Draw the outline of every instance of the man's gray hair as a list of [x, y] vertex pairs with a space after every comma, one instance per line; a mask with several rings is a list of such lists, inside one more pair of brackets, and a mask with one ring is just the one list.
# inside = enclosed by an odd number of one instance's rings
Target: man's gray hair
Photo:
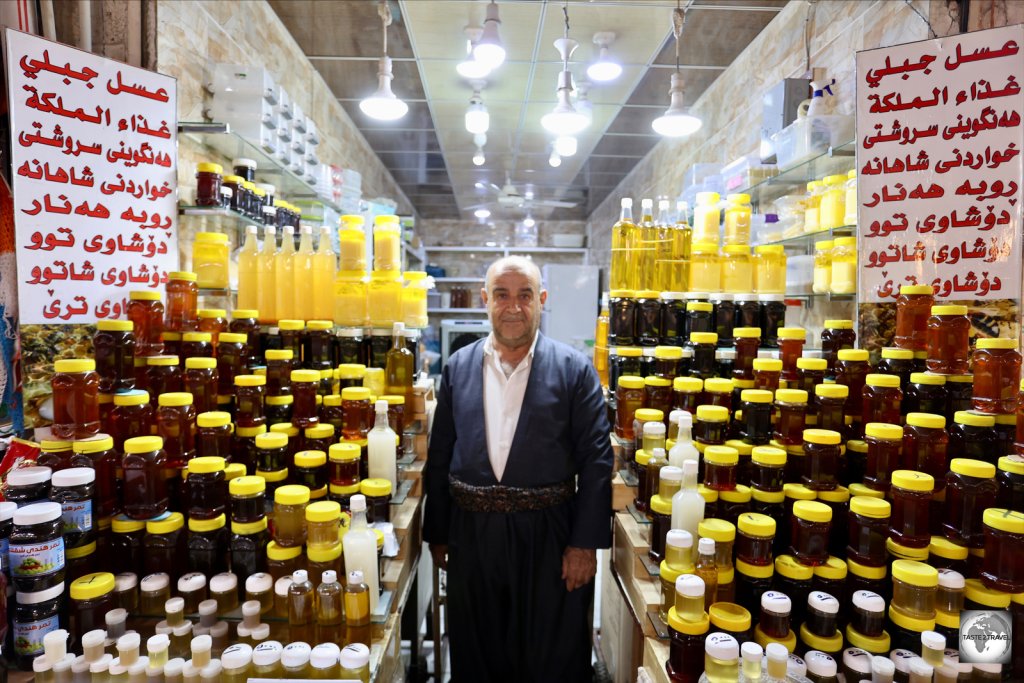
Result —
[[542, 279], [541, 271], [534, 261], [523, 256], [511, 255], [497, 260], [490, 265], [486, 273], [485, 286], [489, 292], [495, 278], [504, 273], [509, 271], [521, 273], [527, 277], [535, 287], [538, 293], [541, 289]]

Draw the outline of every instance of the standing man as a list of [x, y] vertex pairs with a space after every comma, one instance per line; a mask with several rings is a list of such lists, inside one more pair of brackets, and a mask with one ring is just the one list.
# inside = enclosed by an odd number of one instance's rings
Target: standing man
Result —
[[538, 267], [530, 260], [514, 256], [498, 260], [488, 269], [482, 294], [493, 329], [490, 336], [456, 352], [443, 369], [427, 462], [424, 532], [436, 565], [447, 569], [452, 683], [591, 682], [591, 617], [597, 549], [610, 547], [612, 454], [602, 389], [590, 361], [572, 348], [538, 334], [541, 308], [547, 297]]

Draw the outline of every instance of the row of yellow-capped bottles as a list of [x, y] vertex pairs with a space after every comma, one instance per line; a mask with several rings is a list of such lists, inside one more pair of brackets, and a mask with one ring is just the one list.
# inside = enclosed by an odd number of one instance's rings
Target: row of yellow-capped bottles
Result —
[[653, 210], [653, 199], [642, 199], [642, 214], [639, 222], [634, 222], [632, 211], [633, 200], [625, 197], [621, 202], [621, 215], [612, 232], [610, 288], [614, 290], [688, 291], [689, 266], [692, 231], [686, 220], [688, 209], [686, 202], [677, 202], [675, 222], [670, 215], [668, 200], [660, 200], [658, 216], [655, 221]]

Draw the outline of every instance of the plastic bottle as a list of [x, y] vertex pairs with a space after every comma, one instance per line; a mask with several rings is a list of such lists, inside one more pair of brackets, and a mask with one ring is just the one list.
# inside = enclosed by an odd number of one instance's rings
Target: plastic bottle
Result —
[[350, 501], [350, 510], [352, 517], [349, 530], [343, 538], [344, 563], [347, 570], [351, 572], [357, 570], [362, 572], [363, 577], [369, 588], [371, 614], [376, 608], [379, 596], [378, 583], [378, 560], [376, 550], [376, 534], [368, 527], [366, 517], [366, 500], [362, 494], [355, 494]]
[[387, 416], [388, 403], [382, 399], [375, 402], [375, 424], [367, 436], [368, 478], [377, 478], [389, 480], [392, 486], [392, 491], [397, 491], [397, 434], [390, 428]]
[[720, 632], [709, 634], [705, 641], [705, 677], [709, 683], [734, 683], [739, 680], [739, 643], [733, 636]]
[[369, 665], [370, 652], [368, 645], [360, 643], [353, 643], [343, 648], [339, 657], [341, 670], [338, 677], [342, 679], [354, 679], [365, 683], [369, 683], [370, 678]]
[[385, 375], [385, 384], [386, 394], [393, 395], [405, 396], [407, 405], [412, 405], [414, 400], [412, 392], [415, 372], [415, 361], [413, 353], [406, 346], [404, 337], [405, 323], [397, 322], [392, 325], [392, 347], [386, 354]]
[[694, 459], [687, 459], [682, 462], [683, 477], [681, 488], [672, 498], [672, 513], [671, 528], [684, 530], [691, 534], [691, 538], [698, 538], [698, 526], [705, 513], [705, 500], [698, 491], [697, 479], [698, 469], [698, 461]]
[[262, 249], [259, 255], [259, 272], [256, 309], [258, 310], [260, 322], [265, 323], [273, 323], [277, 322], [276, 289], [276, 257], [277, 253], [275, 228], [267, 225], [264, 229], [264, 236]]
[[692, 415], [686, 411], [672, 411], [678, 413], [676, 424], [678, 429], [675, 442], [668, 455], [669, 465], [682, 468], [685, 460], [699, 461], [700, 456], [692, 440]]
[[772, 642], [765, 647], [765, 656], [766, 664], [765, 671], [767, 680], [773, 683], [777, 681], [785, 681], [787, 676], [789, 653], [786, 647], [780, 643]]
[[337, 573], [332, 570], [322, 572], [322, 583], [316, 588], [316, 607], [317, 637], [319, 642], [329, 642], [334, 643], [341, 642], [342, 636], [343, 610], [343, 590], [337, 579]]
[[284, 226], [283, 231], [280, 250], [275, 254], [274, 263], [275, 280], [274, 284], [275, 302], [275, 315], [274, 322], [281, 319], [294, 319], [294, 297], [293, 292], [295, 259], [294, 230], [291, 226]]
[[761, 666], [763, 654], [763, 650], [759, 644], [749, 641], [742, 644], [740, 651], [742, 659], [741, 666], [743, 679], [751, 683], [758, 683], [762, 678], [762, 671]]
[[308, 679], [310, 674], [309, 659], [311, 652], [311, 646], [305, 642], [299, 641], [292, 642], [285, 646], [281, 655], [281, 663], [284, 673], [284, 678], [295, 679]]
[[281, 678], [283, 674], [283, 669], [281, 665], [282, 644], [277, 641], [265, 641], [256, 647], [253, 652], [251, 676], [262, 678]]
[[633, 234], [636, 228], [633, 222], [632, 213], [633, 200], [629, 198], [623, 198], [620, 203], [621, 209], [620, 217], [612, 229], [610, 290], [628, 290], [635, 289], [633, 281], [633, 251], [632, 244]]
[[336, 257], [331, 247], [330, 228], [326, 224], [320, 227], [319, 243], [313, 262], [312, 294], [313, 298], [313, 315], [316, 319], [333, 320], [334, 308], [333, 285], [336, 272]]
[[715, 541], [710, 538], [701, 538], [698, 543], [698, 554], [695, 566], [695, 574], [705, 582], [705, 610], [715, 601], [718, 587], [717, 570], [715, 559]]
[[292, 256], [292, 310], [291, 317], [307, 321], [316, 318], [313, 312], [315, 295], [309, 289], [313, 282], [313, 263], [315, 254], [312, 244], [312, 228], [304, 224], [301, 228], [300, 242], [298, 249]]
[[222, 672], [222, 680], [226, 683], [245, 683], [250, 675], [253, 649], [249, 644], [239, 643], [226, 648], [221, 656]]
[[311, 678], [325, 680], [335, 680], [339, 678], [340, 668], [339, 664], [340, 648], [335, 642], [322, 642], [311, 649], [310, 658]]
[[244, 309], [259, 309], [260, 272], [260, 256], [257, 241], [257, 226], [247, 226], [246, 231], [246, 239], [241, 249], [238, 253], [238, 285], [237, 308]]
[[370, 591], [363, 579], [363, 573], [357, 569], [349, 572], [344, 594], [344, 606], [346, 630], [345, 639], [347, 643], [362, 643], [369, 644], [371, 624], [370, 619]]

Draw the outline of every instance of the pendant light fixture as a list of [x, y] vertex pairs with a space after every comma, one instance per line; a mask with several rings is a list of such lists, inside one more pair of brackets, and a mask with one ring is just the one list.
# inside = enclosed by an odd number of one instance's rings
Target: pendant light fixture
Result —
[[477, 146], [473, 157], [472, 158], [472, 163], [476, 166], [482, 166], [486, 161], [485, 153], [481, 146]]
[[607, 82], [617, 79], [623, 71], [621, 64], [609, 57], [609, 47], [614, 41], [616, 36], [614, 32], [606, 31], [594, 33], [593, 42], [599, 49], [599, 55], [597, 60], [588, 67], [587, 72], [588, 77], [594, 81], [601, 82]]
[[554, 148], [560, 157], [570, 157], [576, 154], [578, 147], [578, 143], [576, 138], [572, 136], [560, 136], [554, 140]]
[[474, 83], [474, 91], [464, 117], [466, 131], [472, 134], [485, 134], [489, 128], [489, 114], [487, 109], [483, 102], [480, 91], [483, 84]]
[[487, 7], [482, 36], [474, 48], [473, 53], [475, 60], [486, 66], [490, 71], [500, 67], [506, 57], [506, 51], [502, 43], [499, 33], [500, 22], [498, 5], [492, 0]]
[[467, 79], [474, 80], [486, 78], [491, 71], [490, 67], [475, 58], [474, 53], [475, 47], [482, 37], [483, 29], [478, 26], [467, 26], [463, 29], [467, 39], [466, 59], [456, 65], [456, 70], [460, 76]]
[[552, 149], [548, 162], [551, 167], [556, 168], [560, 167], [562, 161], [561, 157], [556, 150]]
[[685, 11], [681, 9], [677, 0], [677, 6], [673, 11], [672, 23], [675, 42], [675, 49], [676, 71], [671, 75], [670, 100], [670, 105], [665, 114], [652, 121], [652, 127], [655, 132], [665, 137], [683, 137], [694, 133], [702, 127], [702, 121], [688, 112], [683, 105], [684, 82], [679, 69], [679, 61], [680, 39], [685, 23]]
[[565, 25], [563, 37], [555, 40], [554, 45], [562, 58], [563, 68], [559, 75], [557, 94], [558, 101], [551, 112], [542, 117], [541, 122], [545, 129], [557, 136], [574, 136], [586, 128], [590, 122], [588, 118], [574, 108], [570, 98], [573, 88], [572, 74], [569, 68], [569, 59], [578, 45], [577, 41], [569, 38], [569, 16], [566, 2], [563, 6], [563, 12]]
[[379, 62], [378, 81], [378, 88], [374, 94], [360, 101], [359, 105], [362, 112], [372, 118], [385, 121], [393, 121], [401, 118], [408, 112], [408, 105], [393, 94], [391, 87], [391, 82], [393, 78], [391, 58], [387, 56], [387, 28], [392, 22], [392, 17], [389, 6], [383, 1], [378, 4], [378, 14], [381, 18], [383, 42], [382, 55]]
[[526, 217], [524, 218], [523, 223], [524, 227], [529, 228], [533, 228], [536, 224], [535, 220], [530, 213], [527, 213]]

